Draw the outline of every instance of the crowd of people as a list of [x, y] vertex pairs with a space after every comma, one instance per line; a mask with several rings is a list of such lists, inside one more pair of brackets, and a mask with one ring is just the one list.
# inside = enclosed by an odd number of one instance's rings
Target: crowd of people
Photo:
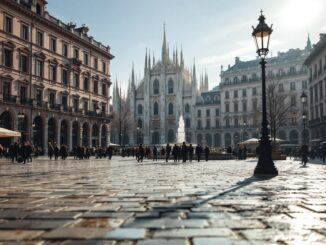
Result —
[[39, 156], [42, 152], [42, 149], [33, 145], [30, 141], [26, 141], [21, 143], [15, 142], [8, 147], [4, 147], [0, 144], [0, 158], [4, 157], [11, 160], [12, 163], [21, 163], [25, 164], [29, 162], [32, 162], [34, 156], [34, 158], [35, 158]]

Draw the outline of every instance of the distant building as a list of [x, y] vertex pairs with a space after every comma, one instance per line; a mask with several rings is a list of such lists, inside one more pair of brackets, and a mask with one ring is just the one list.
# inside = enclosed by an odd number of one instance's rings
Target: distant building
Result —
[[[219, 88], [221, 95], [221, 130], [220, 128], [222, 146], [226, 147], [230, 145], [235, 145], [242, 141], [253, 137], [257, 138], [260, 137], [261, 121], [261, 68], [259, 64], [260, 60], [242, 61], [236, 56], [234, 66], [229, 66], [227, 70], [222, 70], [220, 75], [221, 81]], [[300, 98], [302, 91], [308, 91], [307, 74], [306, 67], [302, 64], [308, 56], [311, 50], [311, 44], [308, 37], [307, 45], [305, 49], [291, 49], [286, 52], [279, 52], [276, 57], [267, 58], [266, 74], [267, 78], [267, 86], [274, 81], [278, 87], [278, 92], [287, 95], [288, 102], [291, 103], [291, 110], [289, 111], [287, 123], [279, 129], [277, 137], [295, 145], [301, 144], [303, 139], [302, 112], [302, 104]]]
[[[46, 150], [49, 141], [67, 145], [71, 148], [78, 145], [93, 146], [99, 145], [106, 146], [109, 140], [108, 125], [110, 121], [109, 114], [110, 95], [109, 91], [110, 85], [110, 62], [114, 57], [110, 52], [110, 47], [102, 44], [87, 34], [89, 29], [84, 25], [78, 28], [72, 23], [66, 24], [52, 16], [45, 10], [46, 0], [0, 0], [0, 7], [0, 41], [1, 45], [0, 54], [0, 127], [21, 131], [22, 135], [22, 141], [29, 140], [33, 141], [35, 145], [41, 147]], [[9, 144], [10, 140], [0, 138], [0, 143], [5, 146]]]
[[[208, 91], [208, 79], [207, 74], [200, 82], [199, 90], [196, 76], [196, 68], [194, 63], [191, 73], [185, 66], [182, 48], [179, 54], [177, 49], [173, 50], [173, 58], [171, 59], [169, 53], [169, 49], [167, 44], [165, 30], [164, 31], [161, 60], [157, 60], [146, 52], [145, 58], [144, 76], [137, 85], [134, 70], [132, 68], [131, 80], [129, 85], [126, 99], [137, 126], [138, 130], [127, 137], [123, 136], [126, 141], [124, 144], [137, 144], [141, 143], [148, 144], [163, 144], [176, 142], [176, 133], [178, 128], [179, 118], [182, 115], [185, 121], [186, 133], [186, 138], [187, 142], [195, 142], [195, 133], [196, 125], [194, 121], [195, 116], [195, 106], [200, 97], [200, 92], [204, 92]], [[113, 109], [117, 110], [114, 105], [118, 105], [119, 93], [116, 85], [113, 91]], [[118, 144], [117, 137], [112, 136], [113, 140]]]
[[325, 108], [326, 86], [326, 34], [320, 34], [320, 39], [316, 45], [315, 44], [310, 54], [306, 59], [304, 63], [308, 68], [309, 91], [308, 96], [309, 123], [309, 126], [311, 134], [311, 143], [318, 143], [326, 141], [326, 117]]

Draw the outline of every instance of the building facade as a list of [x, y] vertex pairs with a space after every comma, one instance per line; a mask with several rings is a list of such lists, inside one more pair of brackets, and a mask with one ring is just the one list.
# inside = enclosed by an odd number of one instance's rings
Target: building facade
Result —
[[312, 51], [305, 61], [305, 65], [307, 65], [308, 71], [309, 91], [308, 96], [309, 126], [311, 134], [311, 142], [317, 144], [326, 141], [326, 114], [324, 110], [325, 106], [326, 90], [326, 34], [320, 34], [320, 39], [316, 45], [315, 44]]
[[[260, 135], [261, 123], [261, 68], [259, 62], [261, 60], [242, 61], [236, 57], [234, 66], [229, 66], [227, 70], [223, 71], [223, 67], [220, 75], [221, 79], [220, 87], [221, 99], [221, 146], [226, 147], [230, 145], [235, 145], [242, 141], [253, 137], [257, 139]], [[275, 98], [282, 98], [283, 102], [289, 104], [289, 108], [285, 121], [279, 129], [277, 133], [277, 137], [284, 140], [293, 145], [300, 145], [303, 141], [303, 129], [302, 118], [303, 106], [301, 102], [300, 97], [303, 91], [308, 92], [308, 83], [307, 70], [303, 63], [308, 56], [311, 50], [311, 44], [309, 38], [305, 49], [291, 49], [283, 53], [279, 52], [276, 57], [267, 58], [266, 75], [266, 89], [269, 85], [274, 84], [276, 94], [285, 95], [281, 97], [276, 96]], [[310, 134], [306, 132], [308, 139]]]
[[[0, 126], [6, 128], [22, 132], [22, 141], [29, 140], [46, 151], [49, 141], [67, 145], [70, 149], [75, 145], [94, 146], [100, 145], [105, 146], [109, 143], [109, 131], [110, 113], [109, 109], [110, 97], [110, 62], [114, 57], [110, 52], [110, 46], [105, 46], [88, 35], [88, 28], [84, 25], [78, 28], [72, 23], [66, 24], [52, 16], [46, 10], [46, 0], [1, 0], [0, 5], [0, 58]], [[10, 140], [1, 139], [1, 145], [10, 145]]]
[[[200, 96], [200, 92], [208, 91], [208, 77], [201, 81], [199, 90], [196, 77], [196, 68], [194, 64], [191, 72], [185, 67], [182, 48], [179, 54], [177, 49], [173, 51], [173, 59], [170, 58], [169, 51], [166, 40], [166, 35], [164, 29], [161, 60], [155, 61], [155, 58], [146, 52], [145, 59], [144, 76], [137, 85], [133, 69], [132, 72], [126, 100], [130, 107], [130, 112], [137, 124], [137, 132], [129, 134], [127, 144], [135, 144], [139, 143], [150, 144], [159, 144], [174, 143], [176, 140], [176, 133], [179, 126], [179, 119], [181, 115], [184, 119], [185, 123], [186, 142], [194, 142], [196, 137], [194, 133], [196, 126], [194, 121], [195, 107], [196, 103]], [[113, 94], [113, 98], [119, 98], [119, 96]], [[113, 101], [113, 106], [119, 102]], [[119, 90], [113, 88], [114, 93]]]

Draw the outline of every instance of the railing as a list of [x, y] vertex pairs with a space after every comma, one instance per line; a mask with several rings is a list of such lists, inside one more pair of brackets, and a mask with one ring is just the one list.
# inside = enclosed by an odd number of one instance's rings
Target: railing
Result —
[[17, 96], [7, 95], [9, 94], [3, 94], [3, 100], [9, 102], [16, 103], [16, 100]]

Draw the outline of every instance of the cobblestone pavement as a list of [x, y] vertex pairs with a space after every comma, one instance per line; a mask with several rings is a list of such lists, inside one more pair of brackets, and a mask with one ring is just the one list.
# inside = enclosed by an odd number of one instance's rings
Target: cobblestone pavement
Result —
[[155, 245], [174, 244], [200, 245], [221, 244], [326, 244], [326, 166], [322, 164], [311, 164], [306, 167], [301, 167], [298, 161], [276, 161], [280, 175], [270, 179], [261, 179], [251, 176], [257, 160], [235, 161], [236, 160], [167, 164], [161, 161], [157, 163], [147, 160], [139, 165], [132, 159], [124, 158], [116, 158], [112, 160], [78, 160], [54, 161], [39, 159], [28, 165], [6, 163], [0, 159], [0, 244], [94, 244]]

